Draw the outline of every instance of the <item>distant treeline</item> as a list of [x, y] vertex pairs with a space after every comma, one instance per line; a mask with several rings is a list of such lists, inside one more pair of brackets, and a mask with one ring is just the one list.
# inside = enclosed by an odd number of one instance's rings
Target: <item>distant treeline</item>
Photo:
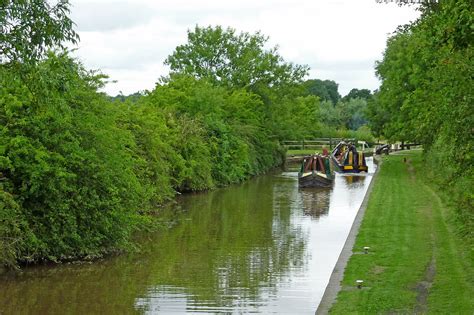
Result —
[[425, 159], [429, 175], [449, 197], [457, 211], [459, 230], [468, 239], [474, 242], [474, 103], [473, 92], [474, 56], [472, 46], [474, 40], [473, 25], [474, 27], [473, 2], [469, 0], [446, 0], [442, 1], [423, 3], [420, 8], [422, 13], [420, 18], [412, 23], [401, 27], [389, 38], [383, 60], [376, 67], [378, 75], [382, 81], [380, 89], [369, 104], [369, 114], [370, 124], [374, 132], [388, 139], [422, 143], [426, 152]]
[[371, 91], [353, 90], [354, 96], [341, 100], [334, 81], [330, 89], [316, 80], [304, 82], [308, 67], [285, 62], [276, 49], [263, 49], [268, 39], [259, 33], [253, 35], [219, 27], [196, 28], [188, 33], [188, 42], [176, 48], [166, 61], [172, 70], [168, 77], [160, 79], [153, 91], [112, 98], [100, 92], [106, 77], [98, 72], [88, 70], [61, 48], [64, 42], [76, 42], [78, 38], [68, 17], [68, 2], [62, 1], [52, 8], [44, 1], [36, 0], [29, 2], [6, 2], [0, 22], [4, 27], [0, 40], [0, 264], [15, 266], [19, 262], [54, 261], [99, 256], [112, 251], [129, 248], [132, 232], [153, 226], [152, 215], [159, 213], [158, 206], [173, 198], [177, 192], [201, 191], [239, 182], [283, 163], [284, 153], [279, 140], [321, 136], [336, 132], [370, 138], [370, 132], [365, 126], [364, 110]]

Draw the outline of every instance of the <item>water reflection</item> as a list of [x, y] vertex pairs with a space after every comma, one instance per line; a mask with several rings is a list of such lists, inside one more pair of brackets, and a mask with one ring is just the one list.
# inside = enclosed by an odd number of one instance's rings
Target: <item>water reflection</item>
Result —
[[208, 193], [182, 196], [172, 208], [163, 212], [162, 216], [172, 228], [143, 238], [140, 253], [125, 255], [90, 264], [30, 268], [18, 275], [0, 276], [0, 314], [35, 313], [61, 314], [156, 313], [212, 312], [247, 313], [314, 313], [372, 175], [350, 179], [346, 176], [336, 176], [334, 188], [328, 190], [298, 189], [296, 172], [282, 172], [257, 178], [244, 184]]
[[331, 190], [325, 189], [309, 188], [311, 189], [305, 189], [300, 191], [302, 202], [302, 206], [304, 215], [312, 216], [312, 218], [317, 219], [322, 216], [328, 215], [329, 210], [330, 194]]
[[231, 309], [240, 312], [252, 310], [256, 311], [277, 296], [277, 285], [291, 268], [300, 268], [304, 264], [305, 244], [307, 238], [298, 227], [293, 227], [291, 223], [291, 214], [288, 210], [288, 196], [278, 195], [278, 204], [284, 207], [274, 210], [272, 206], [275, 196], [272, 190], [275, 177], [266, 175], [250, 183], [204, 195], [192, 196], [184, 196], [178, 200], [180, 207], [187, 210], [186, 219], [171, 231], [163, 235], [153, 247], [152, 253], [174, 254], [169, 262], [175, 267], [170, 270], [165, 261], [156, 260], [157, 268], [168, 269], [166, 273], [154, 271], [156, 285], [149, 287], [145, 296], [137, 299], [135, 303], [137, 309], [151, 314], [157, 310], [173, 311], [178, 309], [195, 312], [207, 312], [211, 310], [227, 311]]
[[356, 188], [354, 187], [359, 187], [364, 185], [365, 179], [367, 175], [368, 174], [363, 173], [361, 174], [353, 174], [355, 175], [342, 174], [339, 176], [343, 177], [346, 183], [346, 185], [350, 185], [358, 183], [360, 185], [356, 185], [352, 186], [352, 189]]

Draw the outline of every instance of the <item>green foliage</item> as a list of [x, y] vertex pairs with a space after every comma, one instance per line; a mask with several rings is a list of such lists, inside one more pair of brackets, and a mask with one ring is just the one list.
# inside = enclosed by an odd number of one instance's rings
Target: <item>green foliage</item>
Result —
[[134, 145], [128, 148], [134, 157], [136, 162], [134, 170], [136, 175], [147, 189], [146, 194], [146, 199], [150, 200], [152, 205], [159, 205], [173, 197], [175, 193], [173, 189], [176, 185], [175, 179], [170, 176], [174, 169], [183, 164], [182, 159], [176, 155], [169, 140], [173, 135], [167, 124], [164, 113], [159, 111], [154, 108], [142, 105], [142, 101], [137, 104], [128, 99], [124, 103], [120, 102], [113, 105], [120, 114], [118, 121], [120, 128], [130, 131], [133, 138]]
[[58, 1], [53, 7], [45, 0], [3, 0], [0, 4], [0, 63], [12, 61], [29, 62], [35, 62], [43, 56], [47, 49], [56, 46], [64, 48], [63, 43], [66, 41], [76, 43], [78, 39], [78, 35], [72, 30], [73, 23], [67, 15], [69, 12], [69, 0], [64, 0]]
[[388, 123], [390, 119], [390, 115], [388, 110], [381, 106], [379, 106], [379, 99], [378, 101], [379, 94], [375, 93], [373, 97], [367, 102], [366, 114], [368, 118], [368, 125], [373, 132], [375, 136], [380, 137], [384, 135], [385, 131], [385, 127]]
[[[320, 104], [319, 116], [322, 123], [323, 127], [320, 131], [320, 136], [331, 136], [333, 137], [338, 134], [345, 138], [355, 138], [372, 142], [373, 138], [370, 129], [367, 125], [367, 100], [360, 98], [351, 98], [346, 101], [342, 100], [338, 102], [335, 107], [330, 101], [325, 101]], [[359, 132], [359, 130], [364, 130], [363, 132]]]
[[[188, 43], [178, 46], [173, 54], [169, 56], [166, 62], [171, 68], [173, 74], [183, 74], [191, 76], [199, 80], [204, 79], [211, 85], [228, 89], [243, 95], [244, 91], [253, 93], [250, 99], [261, 104], [253, 108], [249, 108], [245, 110], [255, 110], [257, 115], [252, 117], [253, 123], [243, 129], [256, 129], [246, 136], [246, 142], [251, 144], [248, 148], [243, 144], [231, 139], [225, 140], [238, 129], [242, 129], [236, 120], [231, 129], [226, 128], [222, 129], [223, 124], [212, 122], [212, 119], [221, 116], [219, 106], [212, 105], [211, 100], [205, 108], [196, 107], [196, 112], [203, 114], [207, 113], [207, 109], [210, 105], [216, 112], [208, 113], [210, 118], [205, 119], [206, 125], [215, 129], [212, 136], [217, 136], [219, 146], [235, 145], [236, 147], [229, 150], [246, 154], [254, 155], [253, 150], [261, 150], [263, 142], [269, 145], [262, 153], [267, 156], [267, 150], [274, 151], [276, 147], [263, 139], [270, 137], [276, 140], [299, 138], [314, 133], [319, 127], [317, 101], [314, 97], [302, 97], [306, 94], [300, 83], [308, 70], [307, 66], [296, 65], [284, 61], [278, 53], [277, 48], [265, 49], [268, 38], [258, 33], [254, 34], [244, 33], [237, 34], [232, 28], [224, 29], [219, 26], [202, 28], [198, 26], [193, 30], [188, 32]], [[274, 161], [258, 156], [249, 158], [257, 161], [258, 167], [249, 173], [260, 173], [263, 165], [273, 165]], [[254, 168], [256, 164], [250, 161], [250, 169]], [[236, 107], [235, 112], [239, 113], [241, 109]], [[205, 102], [201, 101], [199, 106], [204, 106]], [[238, 166], [242, 170], [249, 167]]]
[[336, 110], [336, 108], [332, 102], [330, 101], [322, 101], [320, 104], [319, 112], [320, 114], [320, 118], [321, 122], [327, 126], [335, 127], [336, 128], [340, 127], [341, 123], [340, 116], [339, 117], [340, 112]]
[[128, 95], [123, 95], [121, 92], [115, 96], [111, 96], [110, 99], [112, 101], [117, 101], [124, 102], [129, 101], [133, 103], [138, 102], [139, 99], [145, 95], [145, 92], [141, 91], [143, 92], [136, 92], [132, 94]]
[[18, 258], [21, 257], [21, 250], [25, 243], [31, 240], [32, 236], [31, 233], [25, 233], [25, 229], [26, 221], [24, 215], [21, 214], [19, 206], [12, 195], [3, 190], [3, 185], [0, 185], [0, 223], [1, 221], [0, 230], [0, 263], [9, 266], [15, 266]]
[[[1, 263], [13, 265], [19, 261], [27, 261], [73, 259], [101, 254], [127, 246], [132, 232], [148, 221], [147, 216], [154, 208], [171, 199], [176, 192], [199, 191], [242, 181], [282, 163], [282, 150], [273, 131], [283, 128], [268, 119], [277, 112], [293, 111], [307, 122], [316, 122], [317, 100], [313, 97], [278, 100], [282, 92], [294, 90], [293, 95], [298, 95], [296, 83], [305, 68], [284, 63], [278, 55], [261, 50], [264, 40], [251, 49], [261, 58], [272, 64], [272, 80], [248, 82], [241, 87], [218, 84], [210, 77], [200, 79], [181, 74], [164, 80], [150, 93], [112, 99], [98, 92], [104, 76], [86, 70], [65, 53], [57, 54], [50, 53], [42, 60], [35, 60], [40, 54], [28, 56], [33, 62], [26, 63], [26, 56], [1, 66], [0, 103], [0, 201], [0, 217], [2, 224], [0, 231]], [[302, 133], [302, 121], [294, 119], [288, 128], [299, 126]], [[264, 37], [240, 35], [252, 41]], [[260, 95], [254, 94], [250, 88], [259, 86]], [[270, 110], [264, 103], [266, 99], [269, 104], [277, 104]], [[242, 67], [253, 68], [242, 62]]]
[[254, 34], [244, 33], [236, 34], [235, 30], [231, 28], [224, 29], [220, 26], [203, 28], [196, 25], [194, 31], [188, 31], [188, 43], [178, 46], [174, 52], [167, 58], [166, 62], [170, 67], [172, 72], [191, 75], [198, 79], [207, 78], [212, 84], [235, 88], [249, 88], [255, 90], [266, 87], [274, 88], [300, 82], [307, 73], [308, 67], [285, 62], [278, 52], [276, 47], [269, 50], [264, 49], [269, 39], [258, 32]]
[[474, 185], [465, 184], [474, 182], [473, 172], [474, 156], [474, 139], [472, 127], [474, 123], [474, 114], [472, 86], [472, 75], [474, 71], [473, 40], [472, 29], [474, 22], [472, 1], [463, 1], [446, 0], [435, 6], [423, 6], [421, 19], [399, 30], [390, 38], [383, 59], [377, 66], [377, 72], [382, 81], [382, 86], [372, 102], [368, 102], [371, 125], [375, 132], [393, 140], [415, 141], [423, 144], [427, 153], [426, 161], [433, 171], [433, 179], [448, 190], [457, 208], [461, 224], [460, 229], [469, 239], [473, 239], [474, 214]]
[[280, 139], [301, 139], [314, 137], [317, 132], [321, 127], [319, 120], [319, 102], [317, 98], [313, 96], [301, 96], [294, 99], [292, 98], [286, 98], [274, 105], [273, 115], [272, 120], [275, 125], [275, 134]]
[[[180, 130], [178, 136], [173, 140], [175, 150], [184, 158], [186, 170], [179, 170], [175, 175], [179, 182], [188, 183], [175, 188], [181, 191], [192, 190], [201, 190], [244, 180], [250, 176], [261, 173], [281, 162], [278, 153], [279, 147], [276, 142], [269, 137], [269, 131], [264, 119], [265, 115], [264, 107], [259, 97], [242, 89], [229, 90], [222, 87], [217, 87], [205, 80], [197, 80], [191, 76], [175, 76], [158, 86], [145, 101], [150, 106], [173, 113], [167, 116], [181, 122], [174, 127]], [[190, 182], [188, 178], [194, 178], [197, 182]], [[182, 173], [192, 175], [182, 177]]]
[[318, 96], [321, 100], [326, 101], [331, 101], [334, 107], [341, 98], [341, 97], [338, 91], [338, 85], [335, 81], [327, 80], [312, 79], [304, 82], [304, 87], [307, 94], [312, 95]]
[[324, 127], [316, 132], [321, 136], [330, 136], [335, 134], [335, 130], [352, 130], [354, 131], [367, 124], [367, 101], [372, 97], [370, 91], [366, 89], [359, 90], [354, 88], [342, 100], [338, 90], [338, 85], [335, 81], [327, 80], [323, 81], [318, 79], [304, 81], [303, 87], [306, 94], [318, 96], [322, 101], [319, 107], [318, 118]]
[[362, 99], [367, 100], [371, 99], [372, 95], [371, 91], [367, 89], [360, 89], [354, 88], [350, 90], [350, 91], [347, 95], [342, 98], [343, 101], [348, 101], [351, 99], [361, 98]]
[[351, 98], [350, 100], [344, 101], [339, 102], [336, 106], [336, 110], [342, 127], [352, 130], [356, 130], [362, 126], [367, 124], [366, 114], [367, 106], [367, 101], [362, 98]]
[[[142, 206], [144, 189], [134, 173], [134, 159], [125, 148], [134, 146], [130, 135], [116, 126], [117, 110], [109, 104], [104, 96], [96, 92], [99, 78], [90, 74], [66, 55], [51, 55], [32, 69], [26, 82], [8, 67], [1, 66], [0, 103], [0, 119], [2, 127], [0, 131], [0, 171], [3, 175], [1, 186], [4, 205], [0, 208], [7, 223], [0, 238], [9, 240], [11, 234], [22, 235], [9, 251], [19, 260], [33, 261], [44, 258], [52, 260], [96, 254], [126, 245], [131, 232], [138, 223], [135, 212]], [[9, 253], [3, 260], [11, 261]]]
[[318, 137], [330, 137], [334, 138], [355, 139], [372, 143], [376, 141], [375, 140], [369, 127], [365, 126], [361, 126], [358, 130], [348, 130], [343, 128], [335, 129], [334, 127], [323, 125], [320, 131], [319, 130], [320, 134], [315, 135]]

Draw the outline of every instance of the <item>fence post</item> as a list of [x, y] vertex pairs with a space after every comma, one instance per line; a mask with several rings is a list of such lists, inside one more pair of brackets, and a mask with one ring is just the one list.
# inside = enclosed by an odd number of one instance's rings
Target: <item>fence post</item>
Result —
[[305, 142], [303, 138], [302, 143], [302, 148], [304, 151], [305, 147]]

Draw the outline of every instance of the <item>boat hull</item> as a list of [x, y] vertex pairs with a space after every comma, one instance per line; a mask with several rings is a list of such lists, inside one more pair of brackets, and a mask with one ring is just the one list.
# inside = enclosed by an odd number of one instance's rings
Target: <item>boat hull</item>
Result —
[[318, 172], [310, 172], [312, 173], [300, 174], [298, 178], [299, 186], [301, 188], [322, 187], [331, 187], [333, 182], [332, 179], [328, 179], [325, 175]]
[[353, 173], [368, 172], [368, 167], [365, 165], [341, 165], [337, 160], [335, 157], [331, 156], [331, 160], [334, 167], [337, 172], [342, 173]]

